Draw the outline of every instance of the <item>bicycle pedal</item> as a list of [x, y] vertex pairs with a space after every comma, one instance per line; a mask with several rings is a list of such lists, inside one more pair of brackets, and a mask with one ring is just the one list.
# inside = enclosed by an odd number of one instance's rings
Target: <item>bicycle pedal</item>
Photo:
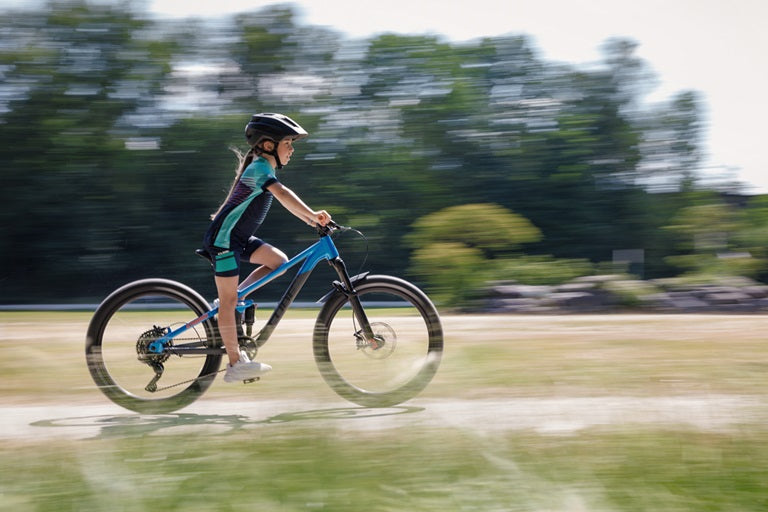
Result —
[[247, 384], [255, 382], [261, 379], [259, 378], [261, 377], [254, 377], [256, 378], [247, 379], [242, 382], [245, 384]]

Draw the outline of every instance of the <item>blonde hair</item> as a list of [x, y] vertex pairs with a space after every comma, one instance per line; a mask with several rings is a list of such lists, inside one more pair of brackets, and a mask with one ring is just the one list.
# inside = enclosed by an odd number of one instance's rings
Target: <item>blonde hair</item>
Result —
[[238, 160], [238, 164], [236, 168], [236, 174], [229, 191], [224, 201], [221, 203], [216, 212], [211, 215], [211, 219], [214, 219], [224, 208], [232, 195], [237, 184], [245, 169], [252, 163], [254, 159], [259, 153], [256, 148], [252, 148], [244, 154], [237, 147], [230, 147], [230, 149], [236, 156]]

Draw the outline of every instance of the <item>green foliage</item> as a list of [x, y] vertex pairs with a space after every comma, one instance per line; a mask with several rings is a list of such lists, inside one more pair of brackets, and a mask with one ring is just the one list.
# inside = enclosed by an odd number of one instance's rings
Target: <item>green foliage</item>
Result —
[[594, 274], [594, 266], [586, 259], [575, 259], [555, 258], [551, 256], [521, 256], [502, 260], [493, 265], [495, 266], [494, 279], [511, 280], [524, 284], [535, 285], [552, 285], [564, 283], [578, 277]]
[[418, 247], [439, 242], [455, 242], [478, 248], [488, 257], [516, 249], [521, 245], [539, 241], [542, 233], [526, 219], [496, 204], [465, 204], [447, 208], [418, 219], [413, 225], [413, 230], [405, 239], [411, 246]]
[[405, 237], [406, 242], [416, 249], [411, 260], [411, 272], [419, 278], [424, 279], [438, 302], [448, 305], [458, 305], [468, 301], [487, 280], [496, 277], [492, 269], [496, 268], [494, 259], [509, 253], [523, 244], [539, 241], [541, 232], [526, 219], [496, 204], [466, 204], [447, 208], [422, 217], [414, 223], [412, 232]]
[[480, 288], [490, 276], [484, 270], [485, 258], [480, 250], [457, 242], [433, 242], [421, 247], [414, 252], [411, 261], [411, 269], [413, 273], [426, 281], [433, 299], [438, 304], [451, 306], [460, 304], [469, 299], [474, 291]]
[[665, 260], [689, 274], [714, 277], [719, 276], [738, 276], [757, 277], [766, 267], [765, 252], [762, 243], [765, 239], [761, 229], [768, 226], [761, 210], [760, 202], [756, 202], [752, 208], [745, 209], [737, 208], [722, 201], [698, 198], [698, 202], [681, 209], [671, 225], [665, 228], [677, 233], [678, 247], [682, 253], [668, 256]]
[[615, 300], [617, 305], [625, 307], [632, 308], [643, 305], [646, 297], [649, 297], [661, 292], [661, 288], [648, 281], [644, 281], [633, 279], [627, 276], [617, 276], [617, 278], [606, 280], [600, 284], [600, 288], [610, 293]]
[[740, 227], [739, 213], [733, 208], [721, 202], [706, 202], [708, 203], [697, 204], [683, 208], [674, 219], [674, 223], [666, 228], [675, 231], [687, 239], [687, 243], [694, 246], [696, 250], [703, 252], [721, 250], [728, 247], [729, 241], [729, 235]]
[[765, 268], [765, 261], [754, 257], [746, 252], [720, 255], [706, 254], [691, 254], [670, 256], [666, 258], [669, 263], [687, 270], [686, 274], [705, 276], [711, 280], [717, 277], [726, 276], [734, 276], [757, 277]]
[[[235, 16], [211, 29], [204, 20], [154, 20], [128, 5], [79, 2], [52, 2], [43, 9], [4, 13], [0, 20], [0, 170], [0, 267], [8, 269], [2, 278], [0, 302], [23, 301], [95, 300], [126, 280], [156, 274], [211, 288], [208, 269], [191, 254], [230, 182], [234, 160], [227, 147], [242, 144], [242, 128], [248, 115], [259, 110], [283, 111], [296, 117], [313, 133], [279, 177], [313, 207], [329, 209], [341, 222], [364, 228], [370, 244], [369, 265], [373, 271], [400, 274], [417, 267], [410, 257], [431, 244], [465, 243], [486, 261], [501, 260], [522, 249], [571, 260], [608, 261], [614, 249], [646, 249], [645, 277], [660, 277], [680, 271], [668, 257], [692, 254], [691, 232], [669, 228], [681, 207], [696, 206], [696, 171], [700, 157], [700, 99], [688, 91], [646, 110], [637, 109], [650, 74], [631, 41], [611, 40], [605, 45], [605, 68], [581, 69], [542, 61], [527, 36], [492, 38], [457, 44], [432, 36], [381, 35], [362, 42], [350, 41], [325, 28], [300, 26], [293, 8], [279, 5]], [[289, 215], [275, 208], [259, 235], [290, 253], [306, 244], [308, 232]], [[765, 216], [757, 208], [730, 233], [729, 249], [744, 249], [763, 262]], [[363, 260], [362, 250], [353, 250], [353, 258]]]

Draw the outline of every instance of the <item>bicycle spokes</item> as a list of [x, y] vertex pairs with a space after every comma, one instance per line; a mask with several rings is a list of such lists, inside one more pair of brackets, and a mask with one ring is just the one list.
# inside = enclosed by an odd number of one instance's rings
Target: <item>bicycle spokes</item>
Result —
[[[169, 340], [168, 335], [206, 312], [207, 304], [192, 291], [182, 285], [164, 280], [146, 280], [133, 283], [115, 292], [99, 307], [89, 327], [86, 349], [89, 370], [100, 389], [111, 399], [122, 406], [143, 413], [160, 413], [175, 410], [195, 400], [211, 383], [220, 363], [221, 353], [205, 353], [217, 346], [215, 325], [208, 319], [186, 329], [180, 336]], [[162, 350], [156, 349], [161, 342]]]
[[318, 317], [314, 341], [315, 359], [326, 382], [342, 397], [364, 406], [382, 406], [396, 404], [413, 396], [421, 390], [436, 372], [442, 349], [442, 330], [434, 307], [416, 287], [399, 279], [382, 276], [375, 276], [355, 285], [360, 306], [364, 309], [367, 322], [358, 319], [358, 309], [350, 305], [350, 297], [341, 291], [329, 299]]

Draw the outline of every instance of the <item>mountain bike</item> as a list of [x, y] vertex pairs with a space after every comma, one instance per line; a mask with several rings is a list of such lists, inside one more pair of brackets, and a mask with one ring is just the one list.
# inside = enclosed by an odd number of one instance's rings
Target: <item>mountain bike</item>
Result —
[[[318, 240], [272, 272], [239, 291], [236, 318], [239, 345], [252, 359], [269, 338], [317, 265], [326, 260], [340, 278], [333, 281], [329, 292], [318, 301], [321, 305], [314, 327], [312, 343], [315, 362], [325, 382], [341, 397], [363, 407], [389, 407], [411, 399], [425, 388], [437, 371], [443, 351], [443, 331], [437, 310], [425, 293], [413, 284], [397, 277], [364, 273], [350, 276], [333, 239], [335, 233], [358, 230], [332, 223], [317, 227]], [[99, 389], [113, 402], [132, 411], [151, 414], [172, 412], [191, 404], [209, 388], [219, 372], [224, 349], [217, 325], [218, 299], [211, 305], [197, 292], [184, 284], [167, 279], [153, 278], [128, 283], [111, 293], [97, 308], [88, 326], [85, 350], [88, 369]], [[248, 296], [294, 267], [299, 268], [269, 317], [258, 332], [254, 334], [256, 304]]]

